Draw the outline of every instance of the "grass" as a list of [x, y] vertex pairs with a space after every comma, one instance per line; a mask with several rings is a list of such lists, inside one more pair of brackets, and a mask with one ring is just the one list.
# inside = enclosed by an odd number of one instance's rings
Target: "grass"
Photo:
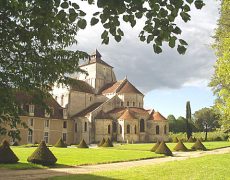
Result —
[[[127, 161], [145, 159], [147, 159], [159, 157], [163, 157], [163, 155], [156, 154], [149, 151], [144, 151], [146, 152], [141, 151], [125, 150], [102, 148], [95, 149], [95, 148], [86, 149], [70, 148], [59, 148], [51, 147], [50, 149], [56, 157], [58, 159], [56, 167], [72, 166], [79, 165], [96, 164], [107, 163]], [[37, 148], [31, 147], [32, 148], [16, 147], [12, 147], [12, 149], [21, 161], [17, 164], [2, 164], [1, 163], [0, 168], [19, 169], [42, 168], [44, 168], [43, 167], [39, 165], [33, 164], [27, 162], [27, 157]]]
[[[50, 149], [58, 159], [57, 164], [53, 167], [58, 167], [71, 166], [80, 165], [97, 164], [108, 163], [137, 160], [163, 157], [163, 155], [156, 154], [149, 151], [154, 144], [152, 143], [145, 144], [127, 144], [121, 145], [117, 144], [112, 148], [91, 148], [87, 149], [69, 148], [60, 148], [50, 147]], [[20, 160], [19, 164], [0, 164], [0, 168], [17, 169], [23, 169], [44, 168], [49, 168], [43, 166], [30, 163], [27, 162], [27, 158], [37, 147], [32, 147], [28, 148], [20, 146], [18, 147], [11, 147]], [[208, 150], [219, 148], [230, 146], [230, 142], [219, 141], [217, 142], [204, 142], [204, 144]], [[172, 151], [176, 144], [176, 143], [166, 143]], [[189, 148], [194, 144], [192, 143], [185, 143], [186, 147]]]
[[[154, 143], [148, 143], [144, 144], [130, 144], [118, 145], [114, 147], [115, 149], [126, 150], [137, 150], [148, 151], [153, 147]], [[230, 147], [230, 142], [226, 141], [218, 141], [214, 142], [202, 142], [208, 150], [211, 150], [226, 147]], [[167, 143], [167, 145], [173, 152], [173, 149], [176, 145], [178, 143]], [[190, 149], [194, 143], [188, 143], [186, 142], [184, 143], [187, 148]]]
[[73, 180], [77, 179], [84, 180], [92, 180], [90, 179], [99, 180], [110, 180], [114, 179], [127, 180], [131, 179], [140, 180], [157, 179], [166, 180], [170, 179], [171, 180], [185, 180], [183, 179], [196, 180], [202, 179], [211, 180], [220, 180], [229, 179], [230, 170], [229, 165], [230, 158], [230, 154], [223, 154], [219, 155], [208, 155], [203, 157], [190, 159], [181, 161], [176, 161], [164, 163], [156, 165], [152, 165], [130, 168], [124, 170], [108, 171], [99, 172], [91, 174], [72, 175], [63, 177], [55, 177], [50, 179], [55, 179], [60, 180], [64, 179]]

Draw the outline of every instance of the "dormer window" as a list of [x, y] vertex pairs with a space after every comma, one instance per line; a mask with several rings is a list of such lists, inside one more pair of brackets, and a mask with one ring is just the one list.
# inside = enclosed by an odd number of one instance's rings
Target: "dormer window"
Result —
[[29, 106], [29, 116], [34, 116], [34, 108], [35, 106], [31, 104]]
[[67, 109], [63, 109], [63, 119], [67, 119]]
[[54, 108], [49, 107], [49, 110], [46, 110], [45, 108], [45, 117], [49, 117], [53, 115], [54, 113]]

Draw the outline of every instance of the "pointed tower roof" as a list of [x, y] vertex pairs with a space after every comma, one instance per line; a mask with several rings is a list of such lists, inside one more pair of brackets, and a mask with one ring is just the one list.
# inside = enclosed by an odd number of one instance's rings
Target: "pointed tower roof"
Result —
[[101, 55], [97, 49], [89, 56], [92, 57], [93, 57], [97, 59], [101, 59], [102, 56]]
[[131, 113], [128, 107], [123, 114], [118, 118], [124, 120], [129, 120], [136, 119], [132, 113], [132, 111]]

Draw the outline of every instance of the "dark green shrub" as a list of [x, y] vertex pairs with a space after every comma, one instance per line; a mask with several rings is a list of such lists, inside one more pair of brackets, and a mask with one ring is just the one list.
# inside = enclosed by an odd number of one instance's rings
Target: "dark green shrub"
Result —
[[11, 149], [8, 142], [5, 139], [0, 147], [0, 163], [9, 164], [7, 163], [11, 164], [16, 163], [20, 160], [18, 158]]
[[166, 142], [162, 141], [159, 146], [156, 150], [155, 153], [160, 154], [164, 154], [168, 156], [172, 156], [173, 155], [171, 151], [165, 143]]
[[78, 149], [79, 148], [89, 148], [85, 141], [84, 140], [83, 138], [78, 146], [77, 144]]
[[32, 163], [39, 164], [47, 166], [49, 165], [53, 165], [55, 164], [57, 160], [53, 153], [52, 153], [46, 145], [44, 141], [42, 141], [38, 147], [32, 154], [32, 155], [28, 157], [27, 161]]
[[188, 151], [187, 147], [185, 146], [181, 140], [179, 140], [179, 141], [175, 147], [174, 148], [175, 151], [182, 151], [185, 152], [183, 151]]
[[159, 147], [160, 143], [158, 140], [157, 141], [153, 147], [152, 147], [150, 151], [155, 152], [158, 147]]
[[105, 142], [104, 136], [98, 145], [98, 147], [101, 147]]
[[198, 139], [192, 147], [191, 149], [194, 150], [204, 150], [202, 151], [208, 150], [206, 148], [199, 139]]
[[102, 146], [103, 147], [113, 147], [113, 145], [109, 137]]
[[67, 146], [62, 139], [63, 138], [59, 138], [59, 139], [54, 146], [55, 147], [66, 148]]
[[220, 136], [218, 136], [212, 139], [215, 141], [222, 141], [222, 138]]

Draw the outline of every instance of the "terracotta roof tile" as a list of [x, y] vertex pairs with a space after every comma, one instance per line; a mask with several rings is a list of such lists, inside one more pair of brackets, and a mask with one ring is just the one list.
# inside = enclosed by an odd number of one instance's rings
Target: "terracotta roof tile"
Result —
[[118, 91], [120, 93], [133, 93], [142, 94], [140, 91], [127, 80], [124, 84], [122, 84]]
[[123, 81], [122, 79], [121, 81], [119, 81], [112, 83], [107, 84], [99, 91], [103, 94], [112, 93], [116, 92], [117, 88], [120, 86]]
[[131, 113], [128, 107], [123, 114], [118, 118], [124, 120], [129, 120], [136, 119], [132, 113], [132, 111]]
[[167, 120], [161, 113], [157, 112], [152, 112], [150, 115], [150, 119], [153, 120], [157, 120], [155, 121], [160, 120]]

